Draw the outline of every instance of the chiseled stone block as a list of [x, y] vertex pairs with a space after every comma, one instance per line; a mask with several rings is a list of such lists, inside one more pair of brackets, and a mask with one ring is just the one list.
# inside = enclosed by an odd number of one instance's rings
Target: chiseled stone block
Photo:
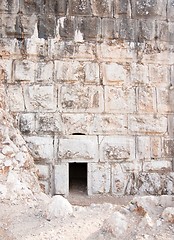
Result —
[[94, 15], [95, 16], [108, 17], [112, 17], [113, 15], [113, 0], [92, 0], [92, 11]]
[[122, 134], [126, 134], [127, 132], [127, 116], [122, 114], [111, 114], [107, 113], [109, 114], [96, 114], [92, 116], [92, 120], [90, 122], [90, 134], [98, 134], [105, 135]]
[[70, 15], [82, 15], [87, 16], [91, 15], [91, 7], [90, 0], [70, 0], [69, 7]]
[[54, 95], [54, 86], [52, 85], [49, 86], [45, 85], [44, 86], [36, 85], [31, 86], [25, 85], [27, 86], [24, 86], [25, 98], [25, 102], [27, 111], [36, 111], [34, 112], [40, 111], [44, 112], [55, 111], [56, 107], [56, 103]]
[[141, 42], [147, 40], [151, 41], [155, 39], [156, 35], [156, 31], [155, 20], [149, 19], [143, 19], [142, 21], [142, 19], [138, 21], [138, 27], [137, 31], [138, 37], [138, 41]]
[[151, 156], [152, 159], [159, 158], [157, 159], [161, 158], [161, 157], [162, 148], [161, 137], [151, 137], [150, 140]]
[[36, 81], [42, 81], [49, 82], [53, 81], [54, 73], [54, 65], [52, 61], [47, 62], [43, 61], [39, 61], [41, 62], [37, 62], [36, 64], [35, 77]]
[[65, 196], [69, 194], [69, 186], [68, 169], [68, 163], [60, 163], [62, 164], [55, 165], [54, 184], [55, 182], [55, 194], [61, 194], [65, 195]]
[[34, 130], [35, 132], [35, 114], [31, 113], [22, 113], [24, 114], [20, 114], [19, 121], [19, 128], [21, 132], [25, 134], [32, 133]]
[[90, 114], [86, 114], [82, 113], [81, 114], [77, 113], [78, 114], [70, 113], [63, 113], [62, 116], [63, 127], [65, 134], [65, 135], [80, 134], [89, 134], [89, 126], [92, 122], [92, 116]]
[[114, 162], [120, 162], [128, 160], [128, 161], [131, 160], [135, 159], [135, 139], [134, 137], [122, 136], [99, 136], [99, 144], [100, 160], [101, 162], [105, 162], [109, 161]]
[[[0, 59], [0, 65], [1, 73], [1, 77], [0, 77], [2, 80], [7, 82], [8, 83], [12, 83], [11, 72], [12, 74], [12, 60], [6, 59]], [[1, 49], [1, 44], [0, 47]], [[2, 76], [3, 74], [3, 78]]]
[[166, 65], [157, 64], [153, 63], [155, 64], [149, 64], [148, 68], [149, 70], [149, 78], [150, 84], [152, 84], [156, 86], [168, 86], [170, 83], [170, 68]]
[[105, 111], [111, 113], [115, 112], [118, 113], [132, 113], [136, 111], [136, 95], [135, 88], [126, 88], [106, 86], [105, 89]]
[[166, 172], [171, 172], [172, 168], [172, 166], [171, 161], [158, 160], [156, 161], [155, 159], [154, 161], [148, 162], [144, 162], [143, 167], [143, 171], [148, 172], [158, 172], [156, 171], [163, 172], [161, 171]]
[[167, 158], [173, 158], [174, 152], [174, 140], [173, 138], [171, 139], [163, 139], [162, 142], [162, 157]]
[[167, 17], [168, 21], [174, 21], [174, 1], [172, 0], [168, 0], [167, 9]]
[[135, 133], [139, 135], [142, 134], [163, 134], [167, 132], [167, 117], [162, 115], [155, 115], [147, 114], [149, 115], [144, 115], [140, 114], [142, 115], [129, 115], [128, 118], [128, 127], [131, 133]]
[[136, 157], [138, 160], [149, 159], [150, 159], [151, 155], [150, 157], [150, 146], [151, 148], [150, 141], [150, 137], [148, 136], [138, 136], [137, 139], [137, 143], [136, 141], [137, 146], [137, 150]]
[[90, 163], [88, 169], [90, 170], [91, 174], [91, 190], [92, 194], [103, 193], [109, 193], [111, 188], [111, 168], [109, 164], [107, 163]]
[[24, 103], [24, 98], [23, 94], [22, 87], [18, 85], [9, 85], [7, 91], [8, 98], [9, 102], [9, 107], [12, 112], [17, 112], [24, 111], [25, 108]]
[[[166, 88], [162, 87], [164, 88], [157, 88], [157, 108], [158, 112], [162, 114], [163, 113], [173, 112], [173, 109], [172, 102], [170, 102], [170, 91], [169, 87], [164, 87]], [[173, 96], [172, 97], [173, 99]]]
[[133, 63], [131, 65], [131, 83], [134, 85], [144, 84], [148, 84], [149, 82], [148, 67], [148, 65]]
[[50, 136], [24, 136], [24, 138], [26, 142], [28, 147], [29, 147], [31, 154], [37, 163], [37, 161], [42, 161], [42, 163], [50, 163], [53, 159], [53, 138]]
[[141, 112], [149, 112], [151, 113], [156, 112], [156, 93], [155, 88], [149, 87], [145, 86], [147, 87], [139, 87], [138, 90], [138, 111]]
[[99, 64], [97, 63], [89, 62], [85, 62], [84, 65], [85, 79], [85, 83], [89, 83], [90, 84], [94, 83], [99, 84], [100, 79], [99, 74]]
[[103, 81], [104, 85], [121, 85], [128, 81], [129, 77], [129, 66], [125, 64], [111, 63], [104, 63], [102, 64], [103, 76]]
[[103, 110], [103, 88], [99, 86], [88, 86], [79, 85], [75, 86], [62, 86], [61, 89], [60, 97], [60, 101], [59, 106], [60, 104], [60, 109], [64, 112], [102, 112]]
[[61, 161], [68, 162], [98, 162], [98, 146], [97, 137], [95, 136], [85, 136], [76, 135], [72, 136], [69, 136], [62, 138], [59, 139], [59, 145], [58, 160], [60, 159]]
[[19, 60], [15, 60], [13, 64], [13, 77], [15, 81], [27, 81], [34, 82], [35, 77], [36, 63], [32, 61], [24, 60], [23, 61]]
[[75, 81], [82, 80], [82, 82], [84, 78], [84, 74], [83, 70], [82, 65], [80, 62], [71, 60], [73, 61], [55, 61], [56, 79], [56, 80], [65, 82], [70, 81]]
[[103, 18], [102, 21], [102, 38], [105, 39], [113, 39], [117, 37], [118, 37], [118, 25], [116, 20], [111, 18]]

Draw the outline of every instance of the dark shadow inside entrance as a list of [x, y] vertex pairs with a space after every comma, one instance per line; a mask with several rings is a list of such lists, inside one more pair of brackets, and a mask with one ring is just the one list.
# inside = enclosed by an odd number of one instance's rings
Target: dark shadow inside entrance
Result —
[[87, 163], [69, 163], [69, 192], [72, 193], [87, 193]]

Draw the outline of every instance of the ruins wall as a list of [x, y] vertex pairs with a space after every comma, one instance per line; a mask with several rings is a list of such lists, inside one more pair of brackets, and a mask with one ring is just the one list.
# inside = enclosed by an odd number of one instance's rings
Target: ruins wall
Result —
[[26, 141], [37, 166], [40, 171], [40, 181], [47, 193], [58, 194], [68, 194], [68, 163], [73, 162], [83, 162], [88, 163], [88, 194], [103, 193], [111, 193], [119, 195], [142, 193], [143, 194], [174, 194], [174, 135], [174, 9], [174, 0], [168, 0], [46, 0], [3, 0], [0, 4], [0, 64], [6, 90], [9, 109]]

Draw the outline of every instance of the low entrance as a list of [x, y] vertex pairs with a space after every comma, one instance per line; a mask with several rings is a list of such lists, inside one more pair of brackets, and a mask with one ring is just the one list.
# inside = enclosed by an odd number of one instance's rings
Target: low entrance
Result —
[[71, 193], [75, 192], [82, 193], [87, 193], [87, 163], [69, 163], [69, 192]]

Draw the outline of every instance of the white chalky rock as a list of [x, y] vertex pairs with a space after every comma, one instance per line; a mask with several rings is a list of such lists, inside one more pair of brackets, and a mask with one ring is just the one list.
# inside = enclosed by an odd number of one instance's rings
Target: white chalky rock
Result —
[[73, 214], [73, 210], [71, 205], [68, 201], [68, 200], [61, 196], [57, 195], [55, 196], [51, 199], [49, 204], [47, 208], [46, 215], [47, 219], [49, 220], [53, 218], [63, 217], [68, 215], [72, 215]]
[[174, 207], [168, 207], [165, 209], [164, 210], [162, 214], [162, 218], [166, 221], [169, 222], [174, 223]]
[[102, 229], [103, 230], [108, 233], [111, 233], [114, 237], [118, 237], [123, 235], [127, 229], [128, 228], [128, 224], [125, 216], [122, 214], [118, 212], [114, 212], [109, 218], [104, 221]]

